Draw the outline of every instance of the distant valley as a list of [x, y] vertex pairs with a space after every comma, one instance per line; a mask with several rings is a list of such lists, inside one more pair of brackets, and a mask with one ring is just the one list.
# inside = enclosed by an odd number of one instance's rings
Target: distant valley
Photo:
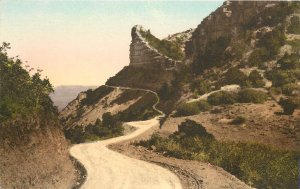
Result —
[[57, 106], [59, 111], [61, 110], [68, 105], [68, 103], [77, 97], [78, 93], [88, 90], [89, 89], [93, 89], [97, 87], [95, 86], [90, 86], [72, 85], [61, 85], [63, 86], [58, 86], [54, 88], [55, 92], [50, 94], [50, 96], [53, 101], [55, 106]]

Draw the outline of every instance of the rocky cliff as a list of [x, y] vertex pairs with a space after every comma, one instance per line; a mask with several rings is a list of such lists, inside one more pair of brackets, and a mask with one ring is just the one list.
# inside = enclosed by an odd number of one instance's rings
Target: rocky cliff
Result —
[[130, 45], [130, 66], [144, 66], [151, 65], [160, 66], [165, 69], [168, 69], [176, 67], [176, 64], [182, 63], [181, 62], [168, 57], [160, 52], [149, 44], [145, 38], [141, 35], [140, 31], [144, 30], [143, 29], [142, 26], [135, 25], [132, 29], [131, 34], [132, 37], [132, 41]]
[[[222, 38], [227, 40], [230, 44], [243, 41], [253, 49], [257, 43], [257, 39], [263, 32], [267, 33], [277, 28], [286, 27], [288, 18], [293, 12], [297, 12], [297, 3], [287, 2], [261, 1], [225, 1], [222, 6], [217, 9], [202, 21], [195, 30], [191, 39], [187, 44], [186, 52], [187, 62], [196, 62], [207, 50], [207, 45], [211, 45], [211, 42], [214, 42]], [[245, 49], [240, 49], [240, 51], [245, 51]], [[231, 50], [230, 48], [225, 50]]]
[[198, 26], [193, 34], [191, 43], [188, 43], [187, 57], [194, 60], [203, 52], [208, 42], [217, 40], [220, 37], [224, 36], [232, 38], [237, 37], [244, 30], [243, 26], [255, 15], [262, 11], [262, 10], [270, 7], [275, 6], [276, 2], [260, 1], [226, 1], [222, 6], [217, 9], [204, 19]]

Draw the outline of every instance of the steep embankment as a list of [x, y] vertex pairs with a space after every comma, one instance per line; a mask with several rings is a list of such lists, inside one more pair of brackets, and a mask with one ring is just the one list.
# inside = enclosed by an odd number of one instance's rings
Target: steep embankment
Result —
[[[21, 129], [13, 128], [7, 128], [4, 130], [3, 126], [0, 133], [1, 137], [6, 136], [4, 141], [1, 140], [0, 153], [0, 188], [8, 189], [11, 188], [54, 188], [52, 189], [61, 188], [71, 188], [75, 182], [77, 173], [76, 172], [73, 164], [69, 157], [69, 146], [65, 139], [62, 131], [52, 126], [52, 128], [42, 129], [35, 129], [24, 133]], [[9, 127], [14, 127], [13, 124]]]
[[23, 68], [21, 60], [8, 57], [6, 49], [9, 49], [9, 44], [4, 43], [0, 48], [0, 129], [0, 188], [8, 189], [13, 188], [34, 188], [71, 188], [75, 182], [76, 178], [76, 172], [68, 153], [68, 149], [69, 145], [64, 137], [61, 126], [58, 120], [58, 112], [48, 94], [54, 91], [48, 79], [41, 78], [40, 70], [33, 74]]

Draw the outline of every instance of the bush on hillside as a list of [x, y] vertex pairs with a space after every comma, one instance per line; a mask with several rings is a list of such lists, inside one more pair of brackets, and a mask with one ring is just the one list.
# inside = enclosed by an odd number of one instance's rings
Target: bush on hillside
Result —
[[294, 53], [290, 55], [286, 54], [279, 60], [278, 61], [277, 63], [279, 64], [281, 69], [285, 70], [294, 69], [300, 68], [300, 61], [299, 63], [300, 56], [298, 54]]
[[197, 103], [198, 107], [201, 112], [203, 112], [211, 110], [211, 106], [207, 101], [203, 100], [199, 100]]
[[214, 136], [206, 131], [205, 127], [204, 127], [200, 124], [197, 123], [197, 122], [187, 119], [179, 125], [178, 126], [178, 133], [183, 134], [184, 134], [189, 137], [199, 136], [200, 137], [204, 137], [212, 139], [214, 139]]
[[300, 18], [298, 16], [294, 16], [291, 18], [291, 22], [288, 28], [287, 27], [287, 32], [293, 34], [300, 34]]
[[217, 105], [232, 104], [236, 103], [238, 98], [237, 94], [229, 92], [223, 91], [219, 91], [221, 92], [216, 92], [212, 94], [209, 96], [208, 96], [207, 100], [209, 103], [209, 104], [213, 105]]
[[242, 116], [238, 116], [234, 118], [230, 123], [234, 125], [240, 125], [246, 122], [246, 118], [245, 118]]
[[286, 84], [282, 86], [282, 90], [283, 94], [290, 96], [293, 95], [298, 92], [300, 95], [300, 85], [299, 85], [295, 83], [288, 83], [290, 84]]
[[262, 47], [263, 48], [258, 48], [254, 49], [254, 50], [251, 54], [248, 60], [248, 64], [251, 66], [256, 66], [260, 68], [263, 67], [263, 63], [268, 60], [269, 56], [270, 58], [270, 53], [266, 48]]
[[122, 135], [124, 130], [122, 123], [117, 120], [112, 116], [110, 112], [108, 112], [103, 114], [102, 118], [103, 122], [99, 119], [97, 119], [95, 123], [87, 125], [85, 128], [82, 126], [78, 126], [78, 125], [72, 128], [64, 129], [64, 133], [67, 139], [68, 139], [73, 143], [81, 143], [89, 141], [102, 140], [108, 138], [110, 138]]
[[263, 87], [265, 86], [265, 82], [263, 81], [263, 77], [261, 75], [257, 70], [253, 70], [248, 77], [249, 82], [250, 82], [252, 87], [258, 88]]
[[183, 103], [181, 104], [177, 107], [175, 116], [187, 116], [199, 114], [201, 112], [209, 111], [211, 108], [210, 104], [207, 101], [201, 100], [198, 101], [189, 103]]
[[255, 90], [251, 89], [242, 89], [238, 94], [238, 102], [243, 103], [263, 103], [267, 100], [268, 96], [265, 92]]
[[[41, 125], [44, 122], [39, 120], [57, 120], [57, 116], [58, 112], [52, 101], [49, 96], [50, 93], [54, 92], [52, 85], [47, 77], [45, 79], [41, 78], [41, 74], [42, 70], [37, 69], [36, 73], [29, 73], [35, 69], [25, 66], [26, 69], [23, 68], [23, 64], [21, 60], [17, 58], [12, 58], [8, 57], [7, 49], [10, 49], [9, 44], [4, 42], [0, 48], [0, 117], [0, 122], [2, 123], [5, 121], [12, 120], [16, 121], [18, 119], [24, 121], [28, 119], [33, 120], [37, 120]], [[54, 119], [43, 119], [49, 116], [50, 116]]]
[[292, 151], [275, 149], [271, 147], [260, 144], [252, 143], [246, 143], [224, 142], [215, 140], [213, 136], [205, 130], [205, 129], [202, 125], [190, 120], [188, 120], [178, 125], [178, 131], [171, 135], [167, 138], [163, 138], [156, 134], [152, 136], [149, 140], [140, 142], [136, 145], [142, 145], [148, 148], [155, 146], [157, 151], [162, 153], [167, 156], [170, 156], [182, 159], [189, 159], [208, 162], [222, 168], [253, 187], [260, 188], [297, 188], [298, 168], [298, 158], [300, 153]]
[[236, 84], [242, 86], [244, 85], [247, 79], [247, 75], [246, 75], [236, 67], [232, 67], [234, 68], [230, 68], [225, 74], [225, 84]]
[[288, 115], [292, 115], [295, 109], [299, 109], [300, 107], [300, 96], [295, 96], [297, 97], [290, 97], [285, 99], [283, 98], [280, 99], [279, 103], [283, 109], [283, 113]]
[[177, 107], [175, 116], [186, 116], [195, 115], [200, 113], [200, 110], [197, 103], [195, 102], [191, 103], [185, 103], [181, 104]]
[[210, 86], [206, 80], [201, 79], [199, 80], [194, 80], [191, 84], [191, 90], [197, 94], [200, 95], [202, 95], [210, 91]]
[[265, 33], [263, 33], [260, 37], [259, 35], [259, 40], [257, 44], [257, 47], [265, 48], [267, 51], [268, 56], [265, 58], [269, 59], [274, 58], [277, 54], [281, 46], [283, 46], [285, 43], [285, 39], [284, 28], [282, 27], [277, 27], [272, 30], [272, 31]]
[[266, 73], [268, 79], [272, 81], [272, 86], [275, 87], [282, 87], [284, 85], [292, 83], [296, 83], [299, 79], [298, 79], [300, 72], [299, 74], [297, 70], [286, 70], [274, 69]]

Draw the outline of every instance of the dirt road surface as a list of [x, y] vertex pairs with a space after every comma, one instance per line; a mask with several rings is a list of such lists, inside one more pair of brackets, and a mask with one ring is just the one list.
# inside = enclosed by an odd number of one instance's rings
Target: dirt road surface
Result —
[[129, 122], [126, 124], [137, 128], [132, 134], [96, 142], [74, 145], [70, 150], [71, 155], [82, 163], [87, 171], [87, 179], [81, 188], [86, 189], [92, 189], [96, 188], [107, 189], [120, 189], [118, 188], [127, 189], [181, 189], [182, 187], [180, 181], [177, 176], [168, 170], [157, 165], [134, 159], [111, 150], [106, 147], [108, 145], [128, 140], [134, 138], [160, 123], [157, 116], [156, 118], [147, 121]]

